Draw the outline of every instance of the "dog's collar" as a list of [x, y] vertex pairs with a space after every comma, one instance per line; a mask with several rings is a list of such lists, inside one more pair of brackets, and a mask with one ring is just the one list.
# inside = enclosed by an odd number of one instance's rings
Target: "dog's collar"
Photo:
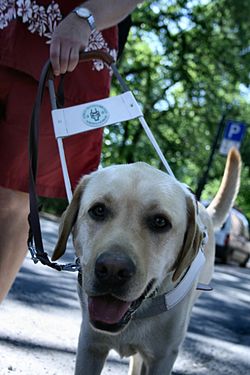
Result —
[[[148, 306], [144, 309], [138, 309], [132, 317], [140, 319], [151, 317], [170, 310], [180, 302], [182, 301], [187, 294], [191, 289], [193, 285], [205, 262], [205, 256], [202, 250], [200, 249], [188, 270], [180, 282], [176, 285], [174, 289], [166, 293], [153, 298], [147, 300]], [[198, 283], [196, 289], [206, 291], [212, 290], [212, 288], [208, 285]]]

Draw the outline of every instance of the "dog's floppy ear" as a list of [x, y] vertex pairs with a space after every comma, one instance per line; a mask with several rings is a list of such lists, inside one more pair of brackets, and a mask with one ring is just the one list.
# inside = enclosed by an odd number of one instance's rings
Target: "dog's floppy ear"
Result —
[[203, 233], [200, 227], [197, 212], [197, 208], [195, 200], [192, 196], [187, 196], [187, 226], [183, 244], [181, 251], [177, 259], [175, 266], [175, 271], [173, 275], [173, 281], [177, 280], [185, 269], [190, 265], [197, 254], [203, 237]]
[[63, 214], [62, 219], [59, 230], [59, 237], [52, 256], [51, 259], [54, 261], [60, 258], [65, 252], [68, 238], [74, 225], [76, 221], [79, 209], [80, 201], [84, 189], [90, 176], [85, 176], [80, 182], [76, 188], [71, 202], [66, 210]]

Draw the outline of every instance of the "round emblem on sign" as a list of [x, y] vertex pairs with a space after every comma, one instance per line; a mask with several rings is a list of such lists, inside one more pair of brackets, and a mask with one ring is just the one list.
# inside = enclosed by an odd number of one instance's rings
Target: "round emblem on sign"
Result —
[[84, 123], [89, 126], [93, 127], [102, 126], [106, 123], [109, 117], [109, 113], [105, 107], [101, 105], [96, 105], [94, 104], [89, 106], [84, 110], [82, 115]]

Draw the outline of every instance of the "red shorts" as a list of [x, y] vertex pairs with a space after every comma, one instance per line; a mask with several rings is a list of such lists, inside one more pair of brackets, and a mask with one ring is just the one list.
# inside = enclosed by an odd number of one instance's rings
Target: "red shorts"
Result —
[[[0, 185], [10, 189], [28, 192], [28, 138], [30, 119], [33, 106], [37, 90], [37, 82], [31, 77], [21, 72], [8, 68], [0, 67]], [[54, 133], [51, 117], [51, 108], [48, 92], [46, 92], [41, 109], [41, 117], [39, 149], [37, 185], [37, 194], [41, 196], [54, 197], [66, 197], [57, 144]], [[95, 130], [90, 132], [74, 136], [64, 140], [65, 150], [68, 168], [73, 189], [81, 176], [95, 170], [98, 166], [100, 159], [102, 140], [102, 130]], [[65, 96], [65, 107], [80, 104]], [[98, 99], [93, 96], [92, 100]]]

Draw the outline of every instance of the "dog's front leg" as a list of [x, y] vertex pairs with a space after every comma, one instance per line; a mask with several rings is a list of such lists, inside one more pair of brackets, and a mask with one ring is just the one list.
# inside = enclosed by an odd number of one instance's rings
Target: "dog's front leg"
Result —
[[171, 353], [169, 350], [165, 357], [161, 359], [159, 358], [150, 361], [146, 360], [144, 361], [140, 355], [141, 354], [137, 354], [133, 356], [130, 360], [129, 375], [170, 375], [170, 374], [178, 353], [178, 349], [174, 351], [172, 348]]
[[129, 375], [170, 375], [171, 373], [179, 351], [179, 341], [174, 343], [168, 343], [164, 350], [163, 346], [154, 348], [157, 350], [154, 354], [149, 356], [144, 352], [142, 356], [138, 354], [134, 356], [132, 362], [133, 366], [130, 367], [130, 371]]
[[142, 367], [142, 373], [139, 375], [171, 375], [172, 373], [173, 366], [177, 357], [178, 353], [178, 349], [176, 349], [176, 350], [172, 348], [172, 349], [167, 351], [166, 355], [162, 358], [155, 359], [154, 361], [151, 361], [146, 364], [144, 361], [144, 365]]
[[87, 335], [82, 327], [79, 338], [77, 353], [75, 371], [75, 375], [100, 375], [104, 365], [105, 360], [109, 351], [101, 350], [95, 346], [93, 342], [89, 338], [88, 332]]
[[142, 368], [143, 364], [143, 360], [140, 354], [138, 353], [130, 357], [129, 370], [128, 375], [141, 375]]

